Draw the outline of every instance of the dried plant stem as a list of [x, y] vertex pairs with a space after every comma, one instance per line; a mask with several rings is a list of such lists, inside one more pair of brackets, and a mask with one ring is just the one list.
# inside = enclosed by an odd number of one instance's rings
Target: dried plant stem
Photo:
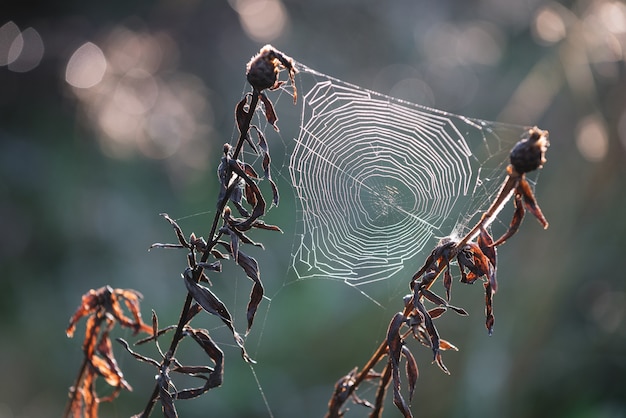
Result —
[[[192, 294], [188, 293], [186, 297], [172, 341], [163, 361], [163, 368], [167, 368], [173, 359], [179, 344], [183, 337], [183, 330], [188, 321], [188, 316], [193, 300]], [[217, 243], [220, 238], [221, 234], [216, 232], [225, 207], [235, 187], [229, 187], [223, 197], [218, 203], [211, 229], [208, 235], [209, 239], [206, 249], [202, 254], [201, 258], [201, 262], [206, 262], [211, 251]], [[236, 159], [241, 151], [250, 127], [259, 99], [259, 93], [255, 89], [252, 94], [250, 105], [242, 126], [241, 132], [236, 145], [232, 158]], [[138, 417], [145, 418], [149, 417], [159, 396], [159, 385], [156, 383], [150, 398], [144, 410]], [[202, 268], [194, 269], [194, 279], [197, 284], [202, 274]], [[236, 184], [236, 179], [232, 184]]]
[[477, 236], [481, 229], [485, 229], [489, 226], [512, 197], [514, 191], [520, 176], [515, 170], [511, 170], [503, 184], [495, 200], [492, 204], [482, 216], [480, 220], [465, 237], [458, 242], [454, 249], [454, 253], [450, 258], [454, 257], [458, 251], [462, 247]]
[[[481, 229], [487, 228], [493, 221], [504, 206], [508, 203], [512, 196], [520, 176], [515, 170], [511, 170], [503, 183], [497, 196], [494, 201], [481, 217], [475, 226], [459, 241], [451, 248], [449, 255], [449, 259], [453, 259], [463, 248], [464, 246], [478, 235]], [[363, 381], [367, 378], [371, 371], [381, 360], [388, 353], [388, 345], [387, 341], [383, 341], [361, 370], [354, 379], [353, 384], [348, 387], [344, 399], [348, 399]], [[447, 266], [441, 263], [430, 278], [429, 282], [423, 283], [426, 289], [430, 288]], [[331, 411], [325, 416], [328, 418], [341, 418], [340, 411], [341, 404], [339, 407], [336, 411]], [[413, 303], [407, 303], [403, 312], [403, 316], [408, 316], [413, 309]], [[388, 373], [389, 366], [386, 366], [384, 373]], [[373, 412], [371, 416], [379, 416]]]
[[76, 378], [75, 383], [71, 386], [70, 391], [70, 398], [67, 403], [62, 417], [69, 417], [71, 413], [71, 409], [73, 404], [74, 404], [78, 389], [79, 388], [84, 377], [86, 371], [89, 364], [87, 356], [84, 356], [83, 360]]

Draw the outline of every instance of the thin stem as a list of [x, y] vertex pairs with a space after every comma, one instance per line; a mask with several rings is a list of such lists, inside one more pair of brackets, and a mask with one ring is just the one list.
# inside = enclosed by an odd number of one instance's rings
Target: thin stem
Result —
[[83, 361], [79, 370], [76, 380], [74, 384], [71, 388], [71, 396], [64, 410], [63, 417], [69, 417], [70, 415], [72, 406], [74, 403], [78, 389], [84, 377], [88, 365], [88, 361], [87, 356], [84, 356]]
[[[188, 293], [183, 307], [181, 311], [180, 318], [169, 348], [163, 361], [163, 369], [168, 368], [173, 358], [178, 346], [183, 337], [183, 331], [184, 327], [187, 323], [187, 317], [193, 301], [193, 297]], [[207, 248], [203, 252], [201, 258], [201, 262], [206, 262], [211, 251], [217, 243], [222, 233], [217, 233], [218, 225], [225, 207], [234, 189], [234, 182], [227, 189], [223, 197], [218, 203], [217, 208], [209, 235]], [[259, 93], [254, 89], [248, 111], [242, 125], [241, 130], [235, 149], [231, 158], [237, 159], [242, 149], [252, 121], [259, 99]], [[150, 398], [145, 408], [140, 417], [145, 418], [149, 417], [153, 409], [159, 394], [159, 384], [156, 383]], [[194, 268], [194, 280], [198, 282], [202, 273], [202, 268]]]
[[466, 244], [473, 239], [479, 234], [481, 229], [485, 229], [491, 224], [498, 214], [508, 202], [512, 196], [521, 176], [512, 169], [501, 187], [499, 192], [495, 200], [492, 204], [482, 216], [480, 220], [462, 240], [458, 242], [454, 249], [455, 250], [454, 255]]

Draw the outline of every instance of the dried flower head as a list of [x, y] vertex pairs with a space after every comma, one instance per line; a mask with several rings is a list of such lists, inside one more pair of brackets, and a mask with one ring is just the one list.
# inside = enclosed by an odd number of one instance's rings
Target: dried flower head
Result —
[[297, 98], [297, 94], [294, 79], [296, 73], [295, 62], [290, 58], [268, 44], [263, 47], [248, 63], [246, 67], [246, 76], [248, 81], [254, 89], [260, 92], [266, 89], [274, 90], [279, 88], [286, 82], [278, 80], [278, 76], [281, 70], [286, 69], [289, 74], [289, 78], [294, 90], [294, 103]]
[[548, 132], [541, 130], [535, 126], [527, 131], [527, 136], [523, 138], [515, 145], [510, 154], [510, 162], [517, 173], [522, 174], [541, 168], [546, 161], [545, 154], [549, 145]]

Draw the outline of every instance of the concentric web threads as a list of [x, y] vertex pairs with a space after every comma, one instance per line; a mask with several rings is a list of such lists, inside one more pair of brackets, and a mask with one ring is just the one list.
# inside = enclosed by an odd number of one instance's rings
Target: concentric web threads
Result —
[[[450, 234], [460, 221], [468, 222], [497, 191], [498, 180], [503, 178], [507, 146], [496, 132], [497, 124], [463, 117], [401, 101], [354, 86], [299, 65], [303, 108], [300, 129], [290, 161], [289, 172], [300, 208], [299, 229], [293, 260], [293, 267], [299, 278], [318, 277], [344, 280], [356, 285], [387, 279], [405, 267], [408, 261], [417, 258], [428, 241], [436, 234]], [[513, 144], [523, 131], [523, 127], [513, 127], [517, 134], [508, 140]]]

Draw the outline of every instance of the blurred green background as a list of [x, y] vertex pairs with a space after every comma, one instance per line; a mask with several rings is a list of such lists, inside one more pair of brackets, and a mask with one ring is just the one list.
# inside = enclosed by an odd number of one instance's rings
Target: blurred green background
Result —
[[[314, 1], [277, 0], [185, 1], [163, 0], [126, 2], [8, 1], [0, 9], [0, 335], [0, 418], [60, 416], [81, 360], [81, 321], [75, 339], [66, 339], [64, 330], [83, 293], [105, 285], [142, 291], [144, 315], [155, 309], [162, 325], [175, 323], [186, 292], [179, 276], [186, 263], [183, 252], [146, 250], [151, 243], [175, 240], [169, 225], [157, 215], [163, 211], [178, 219], [186, 233], [208, 234], [213, 214], [221, 144], [234, 138], [233, 109], [245, 89], [245, 64], [267, 41], [307, 66], [358, 85], [470, 117], [548, 128], [551, 146], [535, 192], [551, 227], [545, 232], [529, 217], [516, 237], [500, 250], [495, 334], [489, 338], [484, 328], [482, 286], [455, 287], [454, 302], [472, 313], [467, 319], [449, 315], [437, 322], [443, 336], [461, 349], [444, 355], [451, 377], [431, 365], [429, 349], [412, 345], [421, 370], [412, 408], [416, 417], [626, 417], [626, 295], [623, 253], [626, 248], [626, 4], [611, 0], [548, 2], [535, 0], [429, 1]], [[323, 416], [334, 382], [354, 367], [363, 365], [382, 339], [390, 317], [399, 309], [398, 283], [390, 284], [398, 300], [382, 310], [345, 284], [319, 280], [295, 281], [288, 271], [293, 236], [287, 228], [297, 217], [285, 162], [273, 154], [282, 193], [282, 205], [268, 214], [266, 221], [284, 226], [286, 234], [257, 233], [254, 238], [266, 244], [266, 251], [249, 251], [258, 258], [267, 293], [246, 346], [258, 363], [252, 368], [243, 363], [227, 332], [213, 317], [200, 316], [194, 325], [209, 328], [227, 354], [224, 385], [198, 399], [177, 404], [181, 417]], [[101, 408], [101, 417], [129, 416], [142, 410], [152, 388], [155, 371], [117, 349], [117, 359], [134, 391]], [[244, 330], [244, 308], [251, 284], [238, 270], [230, 266], [212, 278], [214, 291], [230, 306], [240, 329]], [[183, 345], [179, 358], [189, 365], [208, 361], [192, 343]], [[284, 117], [279, 121], [285, 142], [299, 121]], [[367, 416], [365, 408], [351, 404], [348, 416]], [[364, 386], [361, 396], [373, 401], [374, 389]], [[385, 416], [400, 416], [392, 405], [387, 405]]]

